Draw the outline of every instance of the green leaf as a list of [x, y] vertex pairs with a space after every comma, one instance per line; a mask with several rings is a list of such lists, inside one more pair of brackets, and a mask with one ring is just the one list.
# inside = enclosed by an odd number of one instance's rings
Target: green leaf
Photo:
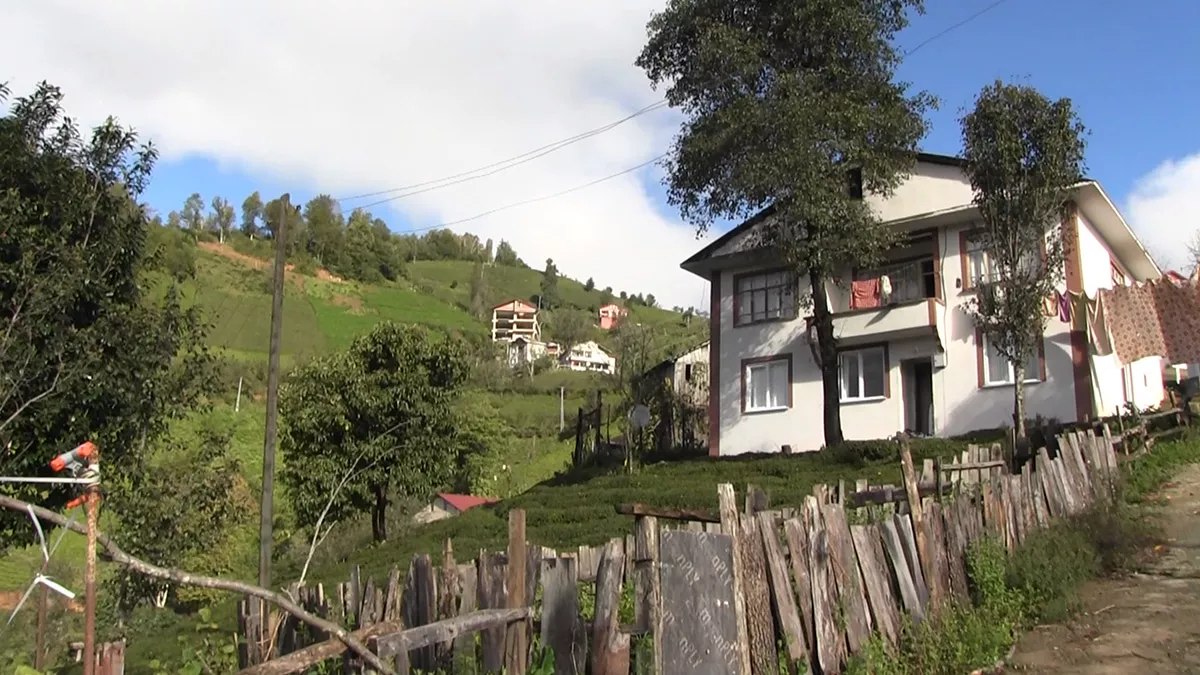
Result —
[[212, 618], [212, 610], [208, 607], [201, 607], [197, 613], [201, 621], [207, 623], [211, 622]]

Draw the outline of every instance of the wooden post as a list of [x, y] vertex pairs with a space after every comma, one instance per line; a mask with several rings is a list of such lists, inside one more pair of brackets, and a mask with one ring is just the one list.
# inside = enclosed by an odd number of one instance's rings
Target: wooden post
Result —
[[[921, 572], [926, 580], [933, 579], [932, 575], [936, 573], [932, 563], [932, 553], [926, 537], [921, 499], [907, 435], [901, 435], [901, 455], [905, 486], [909, 505]], [[929, 583], [931, 613], [936, 613], [941, 600], [938, 590], [938, 584]]]
[[629, 674], [630, 642], [629, 635], [619, 632], [618, 615], [624, 567], [623, 541], [619, 539], [613, 539], [606, 545], [601, 558], [596, 583], [595, 607], [591, 643], [591, 675], [625, 675]]
[[[511, 609], [524, 608], [526, 604], [526, 556], [527, 552], [526, 539], [526, 521], [524, 509], [515, 509], [509, 512], [507, 580], [507, 607]], [[527, 667], [527, 658], [529, 647], [529, 637], [527, 622], [521, 621], [510, 626], [507, 632], [505, 660], [505, 672], [510, 675], [524, 675]]]
[[596, 421], [594, 451], [597, 452], [601, 449], [602, 439], [601, 435], [603, 424], [603, 411], [602, 392], [597, 390], [597, 398]]
[[273, 278], [272, 309], [268, 360], [266, 414], [263, 460], [262, 489], [260, 503], [260, 524], [258, 586], [265, 588], [271, 587], [270, 579], [273, 549], [273, 498], [278, 417], [279, 366], [285, 277], [287, 223], [290, 214], [289, 195], [284, 193], [279, 200], [279, 218], [273, 235], [276, 239]]
[[732, 556], [733, 588], [734, 605], [737, 625], [737, 653], [739, 664], [739, 675], [751, 675], [750, 651], [744, 592], [743, 561], [739, 545], [739, 519], [735, 495], [732, 485], [728, 483], [718, 485], [719, 508], [722, 533], [731, 537], [733, 546]]
[[93, 484], [88, 487], [85, 499], [87, 518], [86, 564], [85, 573], [85, 614], [84, 675], [94, 675], [97, 663], [95, 635], [96, 603], [96, 571], [98, 516], [100, 494], [98, 485]]
[[48, 601], [48, 589], [45, 585], [41, 585], [39, 590], [38, 605], [35, 654], [34, 659], [34, 669], [40, 672], [44, 671], [45, 667], [45, 634], [47, 623]]
[[576, 466], [582, 465], [584, 460], [583, 455], [584, 411], [580, 406], [578, 413], [575, 437], [576, 441], [574, 457], [574, 462]]

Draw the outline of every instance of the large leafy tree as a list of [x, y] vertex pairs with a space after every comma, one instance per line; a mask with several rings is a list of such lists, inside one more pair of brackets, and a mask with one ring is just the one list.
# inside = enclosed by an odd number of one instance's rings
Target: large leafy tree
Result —
[[304, 208], [304, 218], [307, 224], [307, 237], [306, 248], [322, 265], [329, 266], [338, 262], [342, 251], [345, 221], [338, 204], [330, 195], [321, 194], [309, 201]]
[[1072, 206], [1072, 188], [1083, 179], [1086, 131], [1068, 99], [1051, 100], [1032, 87], [996, 82], [980, 91], [973, 109], [961, 118], [963, 149], [976, 206], [984, 223], [979, 237], [988, 262], [988, 277], [980, 285], [970, 307], [975, 323], [993, 348], [1011, 364], [1014, 374], [1014, 426], [1019, 441], [1025, 438], [1024, 388], [1026, 364], [1039, 350], [1046, 320], [1041, 311], [1043, 300], [1054, 291], [1065, 271], [1061, 221]]
[[[200, 315], [181, 308], [172, 291], [161, 302], [151, 302], [138, 287], [138, 273], [145, 261], [148, 218], [136, 199], [146, 186], [156, 155], [150, 146], [138, 146], [136, 135], [109, 118], [84, 139], [75, 125], [62, 114], [60, 89], [43, 83], [29, 96], [13, 100], [0, 124], [0, 471], [9, 476], [45, 474], [49, 458], [89, 439], [98, 443], [104, 458], [106, 491], [136, 490], [142, 481], [145, 444], [163, 431], [168, 420], [193, 406], [209, 383], [210, 360], [203, 348]], [[27, 488], [7, 485], [5, 492], [50, 507], [59, 507], [71, 496], [68, 488]], [[0, 544], [12, 543], [14, 535], [28, 532], [28, 518], [2, 521]]]
[[[441, 336], [421, 327], [383, 323], [356, 339], [348, 351], [317, 360], [295, 371], [282, 390], [280, 406], [284, 422], [281, 445], [286, 460], [281, 477], [291, 496], [300, 526], [314, 527], [329, 504], [326, 522], [336, 522], [357, 512], [370, 511], [375, 540], [387, 539], [386, 515], [392, 495], [427, 498], [437, 489], [454, 484], [461, 446], [453, 407], [468, 376], [467, 350], [459, 339]], [[332, 502], [329, 496], [346, 475], [351, 477]]]
[[559, 276], [557, 268], [552, 259], [546, 259], [546, 265], [540, 285], [539, 304], [541, 308], [551, 310], [557, 307], [561, 304], [561, 298], [558, 283]]
[[227, 200], [219, 196], [212, 197], [211, 206], [212, 210], [209, 217], [211, 228], [217, 232], [219, 237], [219, 241], [223, 243], [233, 228], [236, 216], [233, 205]]
[[242, 220], [241, 225], [243, 233], [249, 236], [253, 236], [259, 231], [263, 215], [263, 210], [264, 206], [259, 192], [256, 191], [244, 199], [242, 206]]
[[[654, 15], [648, 26], [649, 39], [637, 61], [655, 85], [667, 85], [667, 101], [685, 115], [684, 125], [666, 159], [668, 199], [701, 232], [720, 219], [743, 219], [769, 208], [760, 231], [764, 243], [771, 246], [816, 289], [851, 265], [866, 266], [875, 263], [894, 238], [859, 196], [858, 187], [887, 196], [913, 166], [917, 144], [927, 131], [923, 113], [935, 101], [925, 93], [910, 94], [906, 85], [893, 79], [900, 57], [891, 40], [907, 23], [908, 12], [924, 9], [920, 0], [670, 0], [665, 10]], [[831, 309], [823, 292], [811, 294], [823, 380], [825, 441], [828, 445], [842, 441], [837, 353]], [[846, 189], [849, 175], [855, 189]]]

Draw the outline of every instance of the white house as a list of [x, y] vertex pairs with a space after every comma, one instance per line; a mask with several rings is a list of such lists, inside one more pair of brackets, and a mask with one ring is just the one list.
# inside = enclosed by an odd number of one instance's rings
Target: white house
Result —
[[[888, 199], [866, 195], [882, 221], [908, 234], [908, 243], [889, 252], [888, 263], [875, 270], [850, 270], [823, 290], [833, 311], [841, 375], [843, 433], [847, 439], [882, 439], [903, 430], [942, 437], [1012, 424], [1012, 369], [980, 338], [964, 308], [988, 263], [982, 251], [973, 250], [972, 231], [980, 225], [961, 159], [922, 153], [911, 177]], [[811, 290], [807, 279], [796, 279], [761, 242], [761, 227], [772, 216], [768, 209], [710, 244], [683, 263], [682, 268], [711, 281], [710, 334], [709, 453], [715, 455], [778, 451], [787, 444], [797, 451], [816, 450], [823, 445], [821, 378], [798, 299]], [[1092, 355], [1087, 334], [1055, 316], [1048, 319], [1041, 353], [1028, 365], [1027, 413], [1070, 423], [1112, 413], [1129, 401], [1142, 408], [1160, 403], [1163, 393], [1160, 359], [1151, 357], [1122, 367], [1115, 357]], [[1074, 188], [1075, 215], [1064, 220], [1062, 230], [1066, 258], [1062, 291], [1095, 293], [1114, 284], [1159, 278], [1160, 271], [1098, 183], [1086, 180]], [[881, 285], [891, 287], [887, 297], [878, 294]]]
[[603, 348], [594, 341], [588, 341], [571, 347], [569, 353], [562, 358], [562, 366], [576, 371], [601, 372], [610, 374], [615, 373], [616, 359]]

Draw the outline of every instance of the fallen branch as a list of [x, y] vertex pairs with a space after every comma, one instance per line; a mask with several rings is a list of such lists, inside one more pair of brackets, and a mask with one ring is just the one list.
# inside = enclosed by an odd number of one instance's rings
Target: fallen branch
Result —
[[[251, 584], [189, 573], [171, 568], [164, 568], [145, 562], [126, 553], [104, 534], [96, 533], [97, 542], [105, 550], [105, 557], [127, 569], [144, 575], [185, 585], [216, 589], [253, 596], [273, 604], [311, 626], [327, 632], [335, 637], [378, 672], [394, 675], [394, 671], [360, 641], [339, 625], [311, 614], [284, 595]], [[84, 526], [68, 519], [57, 513], [8, 496], [0, 495], [0, 507], [22, 512], [32, 511], [38, 518], [81, 534], [87, 534]]]

